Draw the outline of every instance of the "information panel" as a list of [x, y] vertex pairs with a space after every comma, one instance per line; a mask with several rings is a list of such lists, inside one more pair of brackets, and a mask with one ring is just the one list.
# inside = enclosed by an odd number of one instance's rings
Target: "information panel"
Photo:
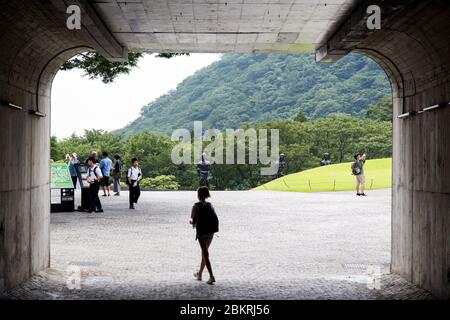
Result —
[[51, 189], [51, 204], [61, 204], [61, 189]]
[[66, 163], [52, 163], [51, 166], [51, 188], [54, 189], [73, 188], [73, 184], [70, 173], [69, 171]]

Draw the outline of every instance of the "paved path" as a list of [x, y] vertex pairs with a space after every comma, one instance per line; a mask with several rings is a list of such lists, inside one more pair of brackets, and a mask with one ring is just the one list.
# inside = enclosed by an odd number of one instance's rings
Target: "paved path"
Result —
[[[188, 224], [191, 207], [195, 200], [195, 192], [143, 192], [136, 211], [130, 211], [127, 204], [128, 194], [124, 191], [121, 197], [102, 198], [105, 212], [101, 214], [62, 213], [52, 214], [51, 230], [51, 268], [34, 277], [25, 285], [7, 293], [3, 298], [74, 299], [105, 299], [110, 298], [143, 299], [342, 299], [431, 298], [428, 293], [411, 286], [400, 278], [389, 274], [390, 250], [390, 190], [371, 191], [368, 197], [357, 197], [351, 192], [321, 193], [293, 193], [269, 191], [212, 192], [212, 201], [220, 218], [220, 232], [213, 242], [210, 254], [217, 282], [213, 287], [195, 280], [192, 275], [199, 263], [200, 253], [194, 231]], [[69, 290], [66, 285], [68, 270], [81, 271], [81, 290]], [[370, 283], [381, 290], [372, 289]]]

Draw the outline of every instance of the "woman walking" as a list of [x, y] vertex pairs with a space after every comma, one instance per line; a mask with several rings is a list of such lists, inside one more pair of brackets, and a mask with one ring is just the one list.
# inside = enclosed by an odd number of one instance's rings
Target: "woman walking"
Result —
[[199, 242], [202, 253], [202, 258], [199, 271], [193, 274], [197, 280], [201, 281], [204, 268], [206, 267], [210, 276], [210, 277], [206, 284], [213, 284], [215, 281], [209, 257], [209, 246], [210, 246], [215, 232], [219, 232], [219, 222], [213, 206], [205, 200], [210, 197], [210, 195], [208, 187], [202, 186], [197, 191], [197, 195], [199, 202], [195, 203], [192, 209], [190, 222], [196, 230], [196, 238]]

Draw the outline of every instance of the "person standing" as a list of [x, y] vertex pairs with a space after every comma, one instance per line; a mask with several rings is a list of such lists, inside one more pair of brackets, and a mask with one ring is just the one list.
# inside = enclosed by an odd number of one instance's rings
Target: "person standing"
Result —
[[120, 196], [121, 187], [120, 184], [121, 176], [122, 164], [120, 155], [116, 154], [115, 156], [114, 154], [115, 163], [114, 161], [113, 176], [113, 188], [114, 196]]
[[71, 175], [72, 180], [74, 187], [75, 189], [76, 187], [77, 182], [78, 178], [78, 175], [76, 166], [79, 164], [79, 160], [77, 158], [77, 154], [75, 153], [70, 153], [67, 157], [69, 161], [68, 166], [69, 171]]
[[359, 153], [354, 156], [355, 160], [355, 161], [352, 165], [352, 173], [355, 175], [356, 179], [356, 195], [359, 196], [366, 196], [365, 191], [365, 181], [364, 166], [366, 159], [366, 155], [364, 154]]
[[98, 196], [100, 185], [100, 180], [103, 178], [102, 173], [99, 167], [95, 162], [95, 158], [91, 156], [88, 159], [88, 167], [87, 178], [86, 180], [89, 184], [89, 198], [90, 202], [89, 209], [88, 213], [92, 213], [93, 211], [99, 213], [103, 212], [102, 206], [100, 200]]
[[98, 152], [94, 150], [91, 152], [91, 158], [92, 156], [95, 160], [95, 162], [93, 163], [97, 164], [99, 163], [98, 156]]
[[219, 221], [212, 204], [205, 200], [210, 197], [209, 189], [205, 186], [201, 186], [197, 191], [197, 197], [199, 202], [195, 203], [192, 209], [190, 222], [196, 230], [196, 240], [198, 240], [202, 253], [202, 258], [198, 272], [194, 273], [195, 278], [200, 281], [202, 280], [202, 274], [206, 265], [210, 277], [206, 284], [212, 284], [216, 282], [209, 257], [209, 248], [213, 239], [214, 233], [219, 232]]
[[129, 187], [129, 209], [135, 209], [133, 205], [137, 203], [140, 196], [140, 191], [139, 182], [142, 178], [142, 172], [139, 166], [139, 162], [137, 158], [133, 158], [131, 161], [132, 165], [129, 169], [127, 175], [127, 183]]
[[100, 162], [100, 168], [102, 172], [103, 177], [101, 185], [102, 187], [103, 193], [103, 197], [110, 196], [110, 181], [109, 179], [112, 166], [112, 162], [110, 158], [108, 157], [108, 153], [106, 152], [102, 152], [103, 159]]

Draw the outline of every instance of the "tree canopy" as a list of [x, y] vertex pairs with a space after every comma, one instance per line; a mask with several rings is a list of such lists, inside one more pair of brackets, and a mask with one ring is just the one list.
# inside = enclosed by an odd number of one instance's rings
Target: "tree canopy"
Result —
[[383, 121], [388, 121], [392, 122], [393, 115], [392, 110], [393, 107], [392, 102], [392, 96], [388, 95], [383, 97], [380, 100], [374, 104], [369, 105], [366, 110], [366, 118], [369, 119]]
[[[67, 70], [78, 69], [84, 70], [85, 74], [91, 79], [95, 79], [100, 78], [105, 83], [111, 83], [121, 74], [128, 74], [132, 68], [136, 67], [139, 60], [143, 55], [143, 53], [138, 53], [130, 52], [128, 55], [128, 62], [112, 62], [108, 60], [101, 55], [95, 52], [86, 52], [76, 56], [64, 63], [59, 69], [65, 71]], [[165, 58], [171, 58], [180, 55], [190, 55], [186, 53], [161, 53], [156, 55], [156, 57]]]

